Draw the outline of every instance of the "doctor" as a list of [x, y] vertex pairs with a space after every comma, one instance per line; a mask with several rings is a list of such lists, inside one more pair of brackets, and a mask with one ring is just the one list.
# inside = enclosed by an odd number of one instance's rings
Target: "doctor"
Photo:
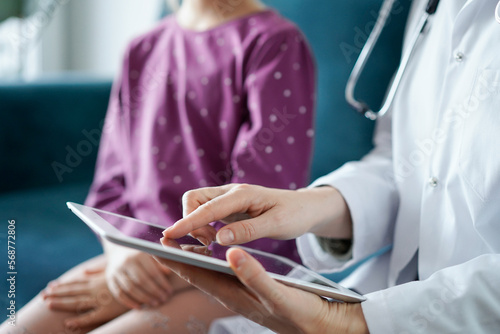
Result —
[[[392, 246], [391, 250], [363, 265], [346, 283], [366, 294], [367, 301], [360, 304], [329, 303], [311, 294], [281, 285], [268, 277], [254, 260], [241, 250], [232, 249], [227, 258], [240, 280], [200, 269], [161, 260], [182, 276], [220, 300], [235, 311], [278, 332], [351, 333], [498, 333], [500, 329], [500, 20], [498, 0], [441, 0], [437, 11], [430, 21], [409, 65], [390, 111], [378, 120], [374, 149], [359, 162], [352, 162], [318, 180], [309, 188], [296, 191], [277, 190], [245, 185], [230, 185], [193, 191], [184, 196], [185, 217], [165, 233], [167, 237], [175, 238], [190, 232], [195, 236], [228, 244], [237, 244], [264, 237], [283, 239], [301, 236], [297, 241], [303, 262], [317, 271], [340, 269], [360, 261], [377, 251]], [[235, 213], [246, 218], [226, 226], [216, 234], [207, 224]], [[412, 29], [428, 1], [414, 1], [408, 31]]]

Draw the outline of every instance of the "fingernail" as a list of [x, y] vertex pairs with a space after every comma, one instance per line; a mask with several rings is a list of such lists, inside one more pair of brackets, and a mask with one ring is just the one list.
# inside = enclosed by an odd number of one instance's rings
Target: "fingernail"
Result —
[[237, 270], [241, 269], [241, 268], [244, 264], [247, 261], [246, 256], [243, 252], [239, 251], [234, 253], [236, 254], [234, 255], [233, 255], [235, 259], [235, 265], [236, 265], [235, 269]]
[[217, 240], [219, 244], [229, 244], [233, 242], [235, 238], [234, 239], [234, 235], [232, 231], [228, 229], [227, 229], [220, 231], [217, 235]]
[[165, 230], [163, 231], [163, 235], [166, 236], [166, 232], [167, 233], [171, 230], [172, 226], [169, 227]]
[[209, 240], [203, 237], [199, 237], [198, 239], [203, 245], [208, 246], [210, 243], [207, 241]]
[[65, 324], [65, 326], [69, 328], [73, 328], [76, 327], [76, 323], [72, 321], [66, 321]]

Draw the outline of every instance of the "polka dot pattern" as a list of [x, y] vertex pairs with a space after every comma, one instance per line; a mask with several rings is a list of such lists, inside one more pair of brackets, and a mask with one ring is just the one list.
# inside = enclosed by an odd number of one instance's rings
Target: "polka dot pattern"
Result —
[[164, 116], [160, 116], [158, 119], [158, 124], [162, 126], [166, 125], [167, 121], [166, 117]]
[[[247, 23], [206, 32], [181, 35], [177, 34], [174, 39], [165, 35], [148, 37], [131, 47], [124, 82], [122, 100], [130, 105], [130, 131], [135, 152], [131, 152], [135, 177], [140, 178], [141, 189], [130, 189], [130, 194], [143, 194], [140, 202], [150, 204], [134, 207], [134, 198], [123, 214], [135, 213], [138, 218], [165, 225], [179, 217], [181, 210], [180, 197], [184, 191], [199, 187], [213, 186], [232, 181], [268, 184], [273, 187], [292, 189], [305, 186], [304, 170], [308, 168], [313, 132], [312, 119], [313, 110], [312, 91], [313, 73], [308, 73], [310, 68], [309, 51], [295, 28], [270, 10], [266, 15], [254, 15], [244, 19]], [[284, 255], [293, 254], [293, 248], [283, 248], [284, 244], [294, 246], [293, 242], [256, 242], [254, 247]], [[258, 42], [246, 50], [247, 41], [238, 40], [243, 35]], [[109, 159], [102, 163], [101, 173], [108, 173], [114, 167], [105, 165]], [[252, 63], [258, 57], [257, 65], [242, 68], [242, 64]], [[115, 138], [114, 142], [126, 145], [128, 141]], [[165, 30], [156, 30], [154, 34], [163, 34], [175, 25]], [[267, 43], [268, 36], [276, 37], [272, 44]], [[220, 64], [231, 64], [231, 66], [216, 68]], [[257, 49], [265, 45], [271, 46], [262, 49], [266, 54]], [[128, 187], [134, 187], [136, 182], [129, 182]]]

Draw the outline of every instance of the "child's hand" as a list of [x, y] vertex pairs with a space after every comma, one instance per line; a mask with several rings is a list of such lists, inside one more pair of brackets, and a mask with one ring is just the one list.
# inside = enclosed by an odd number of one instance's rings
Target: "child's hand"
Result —
[[75, 278], [62, 282], [52, 282], [41, 294], [46, 304], [51, 310], [71, 312], [75, 313], [75, 316], [67, 319], [64, 322], [67, 327], [73, 329], [94, 327], [102, 324], [126, 312], [129, 308], [125, 307], [114, 298], [107, 287], [104, 268], [89, 269], [85, 270], [82, 277]]
[[139, 309], [145, 306], [154, 307], [158, 306], [166, 302], [172, 294], [174, 290], [167, 276], [172, 273], [166, 268], [162, 266], [149, 255], [139, 251], [114, 245], [108, 245], [107, 249], [108, 261], [108, 265], [106, 271], [107, 284], [114, 297], [124, 305], [130, 308]]

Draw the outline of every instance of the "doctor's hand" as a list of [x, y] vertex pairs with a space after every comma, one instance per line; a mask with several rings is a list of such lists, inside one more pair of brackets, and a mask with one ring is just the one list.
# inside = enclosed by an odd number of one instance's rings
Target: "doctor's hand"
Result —
[[[203, 188], [185, 193], [183, 197], [183, 218], [165, 231], [164, 236], [170, 239], [180, 238], [188, 233], [206, 245], [215, 240], [220, 244], [225, 245], [239, 244], [266, 237], [277, 239], [292, 239], [308, 232], [312, 232], [320, 236], [344, 239], [350, 239], [352, 235], [350, 212], [342, 196], [335, 188], [327, 186], [293, 191], [267, 188], [259, 186], [240, 184], [231, 184], [218, 187]], [[217, 232], [209, 223], [220, 220], [228, 224]]]
[[[180, 276], [203, 291], [213, 296], [229, 309], [234, 311], [278, 333], [368, 333], [368, 329], [364, 318], [360, 304], [341, 303], [329, 302], [314, 294], [286, 286], [276, 281], [267, 275], [261, 265], [243, 250], [236, 248], [231, 248], [226, 255], [228, 261], [237, 277], [195, 267], [161, 258], [155, 259], [170, 268]], [[167, 240], [161, 239], [166, 244]]]
[[108, 264], [106, 270], [106, 276], [108, 287], [114, 297], [124, 305], [130, 308], [139, 309], [143, 307], [156, 307], [166, 302], [172, 294], [174, 289], [169, 281], [168, 275], [172, 275], [169, 269], [160, 265], [148, 254], [132, 249], [112, 244], [105, 240], [105, 252], [108, 260]]

